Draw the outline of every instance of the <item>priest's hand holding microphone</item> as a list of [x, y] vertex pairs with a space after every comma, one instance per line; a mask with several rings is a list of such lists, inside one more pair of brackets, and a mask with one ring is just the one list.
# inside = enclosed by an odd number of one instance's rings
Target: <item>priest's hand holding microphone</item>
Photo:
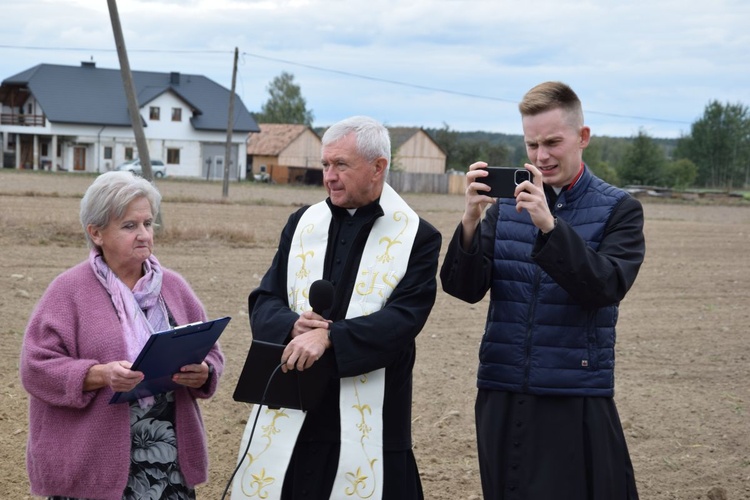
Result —
[[330, 333], [330, 326], [331, 322], [323, 317], [322, 313], [331, 308], [334, 293], [333, 286], [330, 282], [322, 279], [312, 283], [309, 292], [309, 301], [313, 311], [304, 311], [296, 321], [291, 332], [292, 339], [283, 351], [281, 361], [282, 365], [281, 369], [285, 373], [290, 370], [297, 370], [301, 371], [312, 366], [325, 352], [331, 346]]

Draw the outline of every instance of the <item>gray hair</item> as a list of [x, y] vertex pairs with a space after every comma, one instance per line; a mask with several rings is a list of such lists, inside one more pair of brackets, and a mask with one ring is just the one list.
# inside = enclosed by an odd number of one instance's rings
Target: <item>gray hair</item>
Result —
[[89, 225], [102, 229], [106, 227], [114, 219], [122, 218], [129, 204], [136, 199], [144, 197], [148, 200], [154, 217], [160, 209], [161, 195], [154, 185], [145, 179], [125, 171], [111, 171], [98, 176], [89, 187], [81, 200], [80, 211], [80, 219], [89, 248], [97, 248], [87, 231]]
[[325, 147], [330, 144], [337, 142], [351, 133], [355, 133], [356, 139], [357, 152], [368, 161], [373, 161], [381, 157], [387, 159], [387, 166], [390, 166], [391, 152], [391, 144], [388, 129], [379, 122], [372, 118], [365, 116], [354, 116], [336, 123], [326, 130], [322, 138], [322, 146]]

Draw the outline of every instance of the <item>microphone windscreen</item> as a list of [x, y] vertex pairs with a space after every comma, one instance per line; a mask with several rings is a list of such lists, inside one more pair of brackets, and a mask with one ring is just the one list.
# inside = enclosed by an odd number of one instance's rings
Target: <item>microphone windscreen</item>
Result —
[[334, 289], [332, 283], [326, 280], [321, 279], [312, 283], [309, 290], [309, 302], [314, 312], [321, 315], [323, 311], [329, 309], [332, 305], [333, 301]]

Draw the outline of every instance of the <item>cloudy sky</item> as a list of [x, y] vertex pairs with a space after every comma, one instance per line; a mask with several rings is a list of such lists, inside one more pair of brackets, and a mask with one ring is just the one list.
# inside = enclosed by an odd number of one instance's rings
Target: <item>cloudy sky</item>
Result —
[[[586, 119], [595, 135], [632, 136], [642, 129], [655, 138], [685, 135], [710, 101], [750, 104], [750, 3], [746, 0], [412, 0], [116, 0], [132, 69], [204, 75], [227, 87], [231, 86], [233, 50], [240, 49], [237, 92], [250, 111], [258, 111], [268, 98], [267, 85], [283, 71], [292, 73], [315, 117], [315, 126], [324, 126], [354, 114], [368, 114], [392, 126], [450, 127], [455, 130], [521, 133], [516, 103], [531, 86], [546, 80], [561, 80], [571, 85], [583, 101]], [[98, 67], [119, 69], [107, 0], [0, 0], [0, 81], [40, 63], [75, 65], [94, 59]]]

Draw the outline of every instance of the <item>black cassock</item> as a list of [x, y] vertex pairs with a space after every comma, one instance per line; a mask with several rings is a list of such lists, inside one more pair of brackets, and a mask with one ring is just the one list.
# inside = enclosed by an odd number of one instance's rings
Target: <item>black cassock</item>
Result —
[[[485, 497], [500, 500], [638, 500], [633, 470], [615, 403], [611, 397], [548, 396], [479, 389], [475, 407], [476, 427], [482, 484]], [[613, 213], [608, 226], [619, 228], [605, 237], [597, 251], [620, 262], [621, 280], [608, 279], [605, 275], [598, 276], [600, 286], [583, 288], [578, 276], [559, 271], [559, 261], [574, 262], [569, 268], [590, 270], [589, 277], [597, 273], [587, 267], [585, 243], [569, 225], [557, 224], [554, 236], [539, 235], [533, 251], [534, 261], [572, 295], [590, 301], [590, 306], [597, 307], [599, 303], [619, 302], [636, 278], [644, 252], [642, 209], [638, 201], [628, 197]], [[480, 301], [489, 289], [492, 279], [492, 262], [498, 207], [496, 203], [487, 210], [486, 216], [475, 234], [471, 249], [467, 252], [461, 248], [462, 228], [460, 223], [449, 245], [441, 272], [442, 287], [448, 294], [472, 303]], [[553, 205], [557, 195], [545, 185], [549, 203]]]

